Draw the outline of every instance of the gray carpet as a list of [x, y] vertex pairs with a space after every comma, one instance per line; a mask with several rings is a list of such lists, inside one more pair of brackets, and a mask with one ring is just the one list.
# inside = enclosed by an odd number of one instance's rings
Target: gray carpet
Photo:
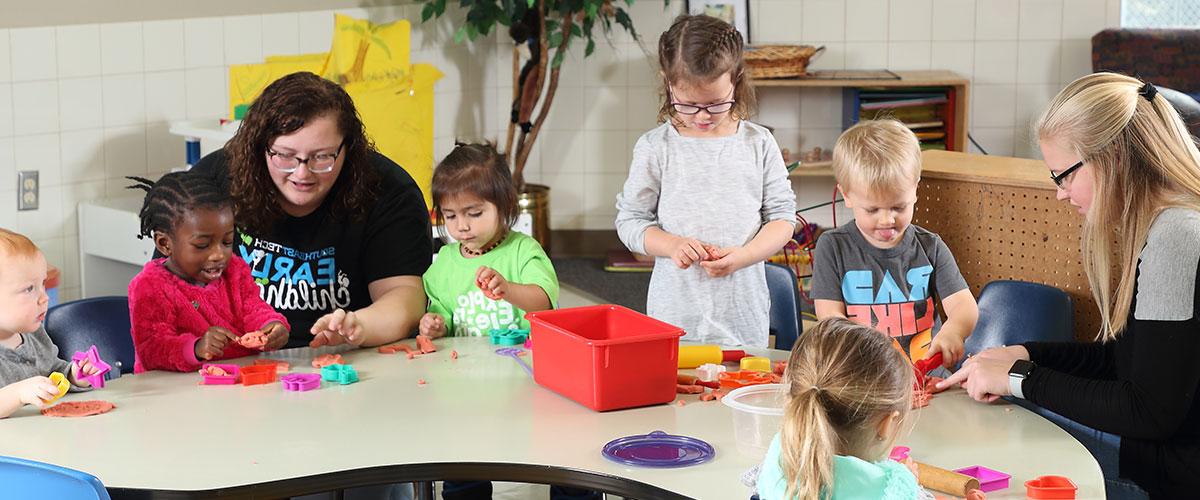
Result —
[[633, 310], [645, 313], [647, 291], [651, 272], [609, 272], [604, 270], [604, 260], [600, 258], [553, 258], [552, 262], [560, 282], [582, 290], [607, 302], [623, 306]]

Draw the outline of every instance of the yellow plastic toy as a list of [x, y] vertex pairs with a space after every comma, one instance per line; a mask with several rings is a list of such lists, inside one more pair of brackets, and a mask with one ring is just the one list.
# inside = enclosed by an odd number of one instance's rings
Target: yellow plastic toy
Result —
[[66, 377], [60, 372], [53, 372], [48, 378], [58, 387], [58, 392], [55, 396], [48, 400], [42, 400], [47, 404], [55, 402], [67, 393], [70, 387], [70, 384]]
[[764, 372], [771, 372], [771, 359], [764, 357], [753, 356], [740, 359], [740, 366], [741, 370]]

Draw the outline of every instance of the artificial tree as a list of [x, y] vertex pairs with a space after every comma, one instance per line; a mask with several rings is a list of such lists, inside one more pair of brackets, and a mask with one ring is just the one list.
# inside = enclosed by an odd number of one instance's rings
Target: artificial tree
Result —
[[[586, 39], [585, 58], [595, 50], [594, 28], [600, 26], [606, 38], [611, 34], [614, 22], [625, 29], [636, 40], [640, 40], [629, 14], [620, 3], [630, 7], [634, 0], [467, 0], [458, 0], [458, 4], [465, 12], [464, 22], [456, 28], [454, 40], [458, 43], [488, 35], [499, 26], [505, 26], [514, 43], [512, 72], [513, 84], [512, 108], [504, 148], [511, 165], [513, 178], [520, 191], [525, 187], [523, 170], [554, 100], [562, 64], [573, 41]], [[423, 0], [422, 22], [444, 15], [447, 0]], [[523, 54], [522, 47], [528, 47], [528, 52]]]

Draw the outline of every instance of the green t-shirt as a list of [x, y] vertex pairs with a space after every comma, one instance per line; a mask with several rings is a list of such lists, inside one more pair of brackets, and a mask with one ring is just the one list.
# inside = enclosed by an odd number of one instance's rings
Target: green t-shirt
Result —
[[536, 240], [522, 233], [511, 232], [500, 245], [483, 255], [468, 259], [461, 255], [459, 243], [442, 246], [435, 261], [423, 276], [424, 287], [430, 302], [428, 311], [442, 316], [446, 322], [447, 336], [486, 336], [491, 329], [529, 328], [529, 323], [524, 317], [525, 312], [504, 300], [495, 301], [486, 297], [476, 284], [475, 275], [478, 268], [484, 266], [494, 269], [512, 283], [538, 285], [545, 291], [553, 308], [557, 305], [559, 293], [558, 280], [550, 260]]

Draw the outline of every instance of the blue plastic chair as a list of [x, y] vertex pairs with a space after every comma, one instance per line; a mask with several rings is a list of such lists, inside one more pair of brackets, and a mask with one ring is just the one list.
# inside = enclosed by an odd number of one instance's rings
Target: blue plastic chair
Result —
[[[127, 297], [112, 296], [84, 299], [61, 304], [49, 309], [45, 321], [45, 329], [59, 350], [59, 357], [69, 361], [74, 353], [87, 350], [91, 345], [96, 345], [100, 357], [115, 368], [119, 365], [121, 374], [133, 373], [134, 365], [134, 347], [131, 335], [131, 323]], [[110, 371], [106, 378], [114, 378], [119, 375]]]
[[0, 456], [0, 485], [0, 499], [53, 498], [57, 499], [100, 500], [109, 500], [110, 496], [99, 479], [92, 475], [72, 469], [50, 464], [12, 457]]
[[775, 349], [790, 350], [800, 334], [800, 324], [799, 317], [800, 297], [795, 273], [787, 266], [767, 262], [765, 266], [766, 279], [771, 303], [769, 312], [770, 322], [770, 332], [775, 335]]
[[998, 280], [985, 285], [978, 299], [979, 319], [971, 335], [965, 342], [965, 352], [973, 355], [992, 347], [1022, 343], [1027, 341], [1074, 342], [1074, 329], [1073, 306], [1070, 296], [1058, 288], [1036, 283], [1007, 280]]

